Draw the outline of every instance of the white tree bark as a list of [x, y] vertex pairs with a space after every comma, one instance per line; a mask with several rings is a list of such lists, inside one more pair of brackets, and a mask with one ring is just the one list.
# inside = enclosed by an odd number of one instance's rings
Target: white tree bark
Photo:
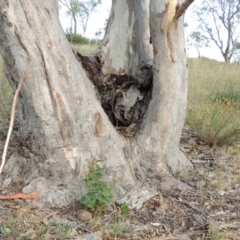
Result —
[[[113, 7], [109, 23], [102, 47], [103, 72], [120, 74], [125, 73], [134, 75], [137, 68], [150, 59], [153, 64], [154, 78], [152, 95], [145, 121], [145, 127], [136, 138], [136, 146], [141, 147], [136, 150], [138, 162], [141, 166], [140, 174], [141, 178], [154, 177], [163, 177], [169, 175], [169, 168], [173, 174], [191, 167], [190, 163], [179, 149], [179, 144], [182, 128], [184, 123], [187, 100], [187, 67], [185, 46], [185, 42], [183, 32], [183, 17], [179, 18], [178, 21], [174, 21], [170, 29], [168, 38], [171, 46], [171, 52], [173, 56], [174, 62], [171, 62], [168, 57], [168, 50], [166, 46], [164, 34], [162, 28], [166, 6], [164, 1], [156, 0], [151, 0], [150, 7], [150, 23], [153, 46], [151, 46], [149, 41], [150, 35], [148, 15], [149, 0], [141, 0], [141, 4], [137, 1], [124, 1], [113, 1]], [[121, 36], [121, 41], [118, 40]]]
[[157, 0], [151, 0], [150, 17], [151, 34], [153, 41], [153, 50], [149, 42], [150, 38], [148, 14], [149, 0], [114, 0], [110, 19], [102, 46], [98, 50], [101, 56], [103, 74], [123, 74], [134, 75], [141, 65], [152, 62], [154, 74], [152, 98], [144, 120], [144, 126], [134, 139], [122, 137], [114, 128], [99, 103], [92, 84], [77, 61], [67, 41], [58, 19], [54, 0], [33, 0], [27, 3], [23, 0], [7, 0], [1, 3], [0, 14], [0, 49], [3, 57], [6, 75], [14, 90], [23, 69], [26, 73], [20, 100], [20, 131], [21, 141], [19, 151], [9, 159], [5, 170], [14, 182], [24, 182], [26, 186], [23, 190], [28, 193], [42, 189], [42, 193], [36, 201], [39, 205], [52, 206], [60, 206], [69, 204], [73, 199], [79, 198], [85, 193], [81, 180], [86, 173], [86, 159], [104, 159], [105, 180], [117, 179], [117, 184], [115, 190], [116, 199], [120, 199], [133, 188], [147, 181], [151, 183], [162, 183], [162, 187], [169, 188], [176, 183], [172, 174], [185, 169], [191, 166], [179, 150], [178, 146], [185, 115], [187, 92], [187, 74], [185, 50], [185, 45], [183, 35], [183, 22], [181, 18], [172, 25], [169, 36], [174, 63], [169, 61], [164, 37], [161, 26], [165, 8], [164, 2]]
[[132, 75], [136, 73], [136, 69], [143, 64], [147, 63], [151, 64], [153, 59], [152, 47], [150, 44], [149, 17], [149, 0], [131, 0], [133, 1], [124, 0], [120, 1], [114, 0], [113, 1], [110, 17], [105, 35], [101, 46], [103, 66], [102, 70], [104, 74], [108, 74], [112, 73], [119, 74], [123, 74], [123, 73]]
[[[34, 191], [42, 187], [42, 193], [38, 201], [47, 205], [68, 205], [72, 199], [83, 195], [82, 184], [81, 180], [86, 172], [86, 160], [92, 158], [108, 160], [104, 162], [107, 173], [108, 179], [121, 179], [122, 186], [135, 184], [123, 151], [126, 146], [126, 140], [117, 133], [109, 121], [98, 101], [92, 85], [79, 65], [63, 32], [55, 11], [55, 0], [49, 1], [36, 1], [27, 2], [23, 0], [18, 1], [10, 0], [1, 5], [1, 18], [5, 18], [0, 27], [1, 35], [0, 39], [1, 51], [4, 61], [6, 75], [15, 90], [21, 72], [25, 69], [26, 73], [20, 99], [21, 127], [22, 148], [20, 152], [21, 158], [13, 156], [8, 163], [7, 168], [10, 172], [14, 182], [21, 181], [29, 182], [33, 181], [25, 191]], [[124, 191], [117, 194], [121, 197]]]

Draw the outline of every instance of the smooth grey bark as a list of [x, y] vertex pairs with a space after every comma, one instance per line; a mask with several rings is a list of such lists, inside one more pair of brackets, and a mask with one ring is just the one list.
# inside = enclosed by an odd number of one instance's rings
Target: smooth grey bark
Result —
[[[116, 199], [121, 199], [126, 193], [134, 194], [134, 199], [139, 203], [134, 204], [140, 207], [139, 200], [146, 201], [146, 189], [140, 193], [135, 189], [147, 182], [151, 185], [161, 183], [163, 188], [184, 187], [172, 176], [179, 171], [187, 170], [191, 165], [180, 151], [178, 146], [185, 115], [187, 94], [187, 73], [185, 47], [183, 32], [183, 21], [181, 17], [172, 26], [169, 33], [169, 39], [174, 62], [169, 61], [165, 43], [165, 39], [161, 28], [165, 7], [164, 1], [152, 0], [150, 4], [150, 21], [153, 49], [149, 42], [149, 0], [113, 0], [111, 15], [103, 42], [96, 54], [100, 54], [103, 66], [101, 71], [105, 74], [135, 74], [141, 65], [148, 63], [153, 64], [154, 74], [152, 98], [144, 120], [144, 126], [134, 138], [126, 138], [122, 136], [115, 130], [102, 108], [94, 91], [94, 87], [75, 58], [60, 25], [55, 6], [55, 0], [43, 1], [33, 0], [27, 3], [23, 0], [7, 0], [1, 3], [0, 14], [1, 21], [0, 28], [0, 48], [4, 63], [6, 76], [15, 90], [22, 70], [27, 72], [21, 93], [20, 104], [20, 131], [21, 143], [15, 154], [8, 161], [5, 172], [15, 182], [23, 182], [26, 186], [23, 190], [28, 193], [42, 189], [42, 193], [36, 201], [38, 205], [53, 206], [60, 206], [69, 204], [72, 200], [80, 197], [85, 193], [81, 180], [85, 176], [87, 169], [87, 159], [104, 159], [103, 166], [105, 170], [105, 180], [117, 179], [115, 190]], [[153, 196], [156, 191], [150, 189], [149, 197]]]
[[[151, 0], [150, 5], [150, 30], [152, 39], [154, 56], [153, 67], [154, 74], [152, 100], [150, 103], [143, 133], [139, 136], [137, 140], [139, 144], [145, 151], [145, 161], [148, 159], [152, 159], [153, 171], [158, 176], [160, 171], [163, 175], [171, 169], [171, 173], [175, 173], [181, 171], [192, 165], [189, 162], [179, 149], [179, 144], [182, 128], [184, 123], [187, 101], [187, 68], [185, 42], [183, 31], [183, 19], [182, 17], [174, 21], [169, 29], [168, 38], [172, 57], [174, 62], [171, 62], [168, 56], [168, 50], [166, 46], [165, 39], [162, 29], [162, 24], [166, 7], [164, 2], [160, 0]], [[165, 166], [167, 163], [167, 169]]]
[[[21, 73], [26, 70], [26, 75], [19, 100], [20, 120], [20, 134], [21, 140], [20, 149], [8, 162], [6, 169], [12, 178], [13, 182], [23, 181], [28, 187], [23, 190], [27, 192], [36, 191], [41, 187], [42, 191], [37, 203], [52, 206], [67, 205], [74, 199], [83, 195], [84, 191], [81, 180], [86, 175], [86, 159], [105, 159], [106, 179], [121, 179], [118, 184], [127, 189], [127, 185], [136, 185], [126, 160], [123, 149], [127, 147], [127, 142], [114, 128], [101, 107], [94, 91], [94, 87], [88, 79], [76, 59], [60, 25], [55, 7], [55, 0], [47, 1], [41, 1], [35, 0], [30, 2], [9, 0], [1, 4], [0, 15], [1, 19], [0, 30], [0, 38], [1, 54], [3, 58], [6, 76], [15, 90]], [[126, 191], [119, 187], [116, 196], [121, 197]]]
[[138, 67], [147, 63], [151, 64], [153, 59], [152, 47], [150, 44], [149, 17], [149, 0], [134, 0], [130, 1], [124, 0], [123, 1], [113, 0], [111, 12], [105, 35], [100, 47], [101, 57], [103, 64], [102, 70], [104, 74], [108, 74], [112, 73], [119, 74], [127, 74], [134, 75]]
[[[152, 98], [150, 103], [145, 121], [145, 127], [136, 138], [136, 145], [141, 148], [137, 150], [138, 160], [141, 166], [138, 170], [142, 178], [157, 176], [164, 176], [169, 174], [169, 167], [174, 174], [192, 166], [179, 149], [179, 144], [182, 128], [184, 123], [187, 100], [187, 67], [185, 46], [185, 42], [183, 32], [183, 17], [175, 20], [169, 31], [169, 40], [174, 61], [170, 61], [167, 55], [167, 50], [165, 42], [165, 37], [162, 30], [162, 24], [166, 6], [164, 1], [154, 0], [150, 1], [150, 22], [151, 32], [149, 29], [149, 0], [133, 1], [129, 1], [125, 0], [119, 1], [114, 0], [113, 6], [103, 43], [100, 48], [102, 56], [103, 66], [103, 72], [119, 74], [125, 73], [134, 75], [138, 67], [147, 62], [153, 63], [154, 75]], [[150, 46], [150, 31], [153, 44]], [[127, 19], [122, 19], [124, 15]], [[118, 40], [121, 36], [121, 41]]]

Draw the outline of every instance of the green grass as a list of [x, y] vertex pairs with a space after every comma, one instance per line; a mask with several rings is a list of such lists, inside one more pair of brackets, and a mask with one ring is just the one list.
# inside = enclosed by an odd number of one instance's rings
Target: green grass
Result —
[[82, 55], [86, 56], [90, 54], [96, 50], [98, 46], [96, 45], [81, 45], [71, 44], [72, 48], [76, 51], [80, 52]]
[[201, 58], [199, 59], [189, 59], [189, 84], [188, 107], [186, 122], [200, 138], [211, 146], [233, 145], [240, 142], [240, 86], [239, 82], [240, 78], [240, 64], [227, 64], [207, 59]]
[[0, 56], [0, 133], [6, 133], [6, 132], [8, 128], [8, 124], [11, 108], [12, 101], [13, 99], [13, 95], [12, 90], [9, 84], [4, 75], [3, 70], [2, 63], [2, 59]]
[[16, 224], [13, 218], [11, 217], [9, 217], [5, 223], [5, 225], [4, 223], [1, 227], [0, 225], [0, 236], [5, 237], [9, 236], [10, 235], [11, 235], [15, 228]]

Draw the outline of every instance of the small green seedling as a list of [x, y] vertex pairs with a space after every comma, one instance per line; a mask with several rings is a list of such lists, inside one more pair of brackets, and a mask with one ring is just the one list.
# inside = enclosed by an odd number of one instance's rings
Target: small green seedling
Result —
[[107, 206], [109, 204], [112, 202], [114, 197], [112, 191], [116, 182], [113, 181], [109, 183], [106, 183], [100, 180], [103, 175], [103, 173], [104, 169], [99, 167], [98, 163], [103, 161], [101, 160], [91, 160], [93, 161], [89, 161], [88, 165], [89, 171], [86, 177], [83, 179], [85, 187], [87, 191], [87, 194], [83, 196], [80, 200], [81, 204], [83, 204], [86, 208], [91, 209], [96, 212], [101, 213]]
[[126, 203], [125, 202], [121, 204], [120, 207], [120, 212], [122, 217], [127, 217], [129, 214], [129, 209]]
[[65, 225], [57, 224], [56, 229], [57, 239], [62, 240], [66, 239], [69, 234], [71, 230], [71, 227], [69, 225]]
[[0, 227], [0, 236], [6, 237], [8, 236], [14, 231], [16, 224], [12, 218], [11, 216], [10, 219], [9, 217], [5, 224], [2, 224], [4, 225]]

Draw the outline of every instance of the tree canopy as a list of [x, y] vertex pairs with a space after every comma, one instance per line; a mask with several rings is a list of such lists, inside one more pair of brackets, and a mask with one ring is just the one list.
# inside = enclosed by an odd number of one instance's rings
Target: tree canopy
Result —
[[226, 62], [230, 62], [232, 58], [236, 52], [239, 41], [240, 31], [240, 0], [204, 0], [199, 6], [195, 7], [195, 13], [197, 17], [199, 24], [199, 30], [204, 37], [208, 39], [217, 46]]
[[83, 31], [83, 36], [84, 36], [87, 29], [87, 27], [88, 21], [92, 13], [97, 10], [98, 6], [101, 4], [101, 0], [59, 0], [61, 4], [67, 8], [67, 15], [71, 16], [73, 20], [74, 24], [73, 34], [77, 34], [77, 31], [78, 21], [80, 21], [80, 24]]

